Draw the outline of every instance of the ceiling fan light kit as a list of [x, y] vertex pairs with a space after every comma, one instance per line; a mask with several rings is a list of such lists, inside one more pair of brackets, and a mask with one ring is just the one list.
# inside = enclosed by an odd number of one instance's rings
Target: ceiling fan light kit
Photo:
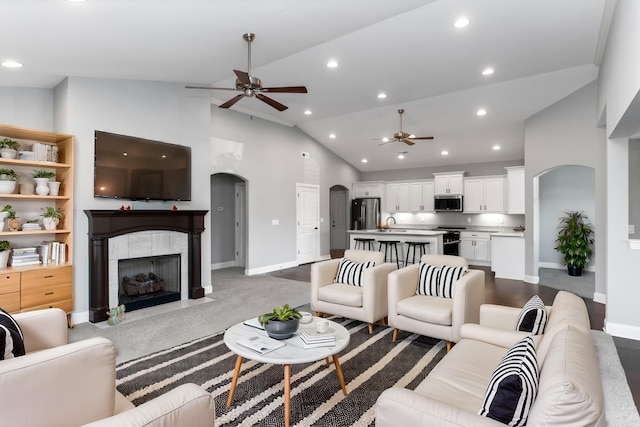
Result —
[[248, 43], [248, 64], [247, 71], [234, 70], [236, 77], [235, 88], [204, 87], [200, 86], [186, 86], [186, 88], [193, 89], [223, 90], [238, 91], [243, 92], [230, 99], [219, 106], [219, 108], [229, 108], [244, 97], [254, 97], [264, 102], [279, 111], [285, 111], [288, 107], [271, 98], [264, 95], [261, 93], [307, 93], [306, 87], [302, 86], [272, 87], [263, 87], [260, 79], [251, 75], [251, 44], [255, 37], [255, 33], [245, 33], [242, 38]]

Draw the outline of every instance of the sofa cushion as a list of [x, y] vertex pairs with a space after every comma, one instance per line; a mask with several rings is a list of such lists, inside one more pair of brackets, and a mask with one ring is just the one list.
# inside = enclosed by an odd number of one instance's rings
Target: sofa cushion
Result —
[[343, 257], [340, 262], [337, 274], [334, 283], [341, 283], [356, 286], [362, 286], [362, 278], [364, 269], [374, 267], [376, 262], [370, 261], [362, 263], [358, 263]]
[[526, 337], [517, 343], [509, 350], [495, 370], [488, 385], [484, 401], [478, 414], [501, 422], [510, 426], [522, 426], [526, 425], [528, 414], [536, 396], [538, 385], [538, 368], [534, 344], [530, 337]]
[[357, 286], [347, 285], [340, 283], [336, 283], [324, 286], [323, 286], [318, 289], [318, 299], [322, 301], [342, 305], [356, 307], [362, 307], [362, 288]]
[[25, 355], [24, 336], [18, 324], [11, 315], [1, 308], [0, 309], [0, 360], [9, 359], [15, 357]]
[[534, 295], [523, 307], [518, 317], [516, 324], [516, 331], [529, 332], [535, 335], [543, 334], [547, 321], [547, 314], [545, 305], [538, 295]]
[[462, 266], [454, 267], [444, 265], [439, 267], [420, 261], [418, 284], [416, 291], [416, 295], [422, 295], [452, 298], [453, 292], [453, 287], [456, 281], [466, 273], [467, 268]]
[[426, 323], [448, 326], [452, 325], [452, 299], [422, 295], [416, 295], [398, 302], [396, 308], [398, 315], [407, 317]]

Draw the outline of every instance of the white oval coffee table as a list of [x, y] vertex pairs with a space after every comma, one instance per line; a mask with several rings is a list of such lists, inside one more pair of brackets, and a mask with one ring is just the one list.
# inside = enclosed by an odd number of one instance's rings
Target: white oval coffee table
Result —
[[284, 405], [285, 427], [290, 425], [290, 386], [291, 364], [309, 363], [332, 357], [341, 387], [344, 395], [347, 395], [344, 379], [337, 354], [349, 344], [350, 335], [346, 328], [335, 322], [329, 320], [329, 333], [335, 334], [336, 342], [333, 347], [320, 347], [304, 349], [300, 334], [304, 328], [315, 332], [315, 325], [319, 318], [313, 317], [312, 322], [305, 324], [301, 323], [298, 331], [291, 337], [281, 341], [285, 346], [267, 353], [262, 354], [236, 343], [240, 339], [258, 335], [268, 337], [265, 331], [245, 324], [245, 322], [241, 322], [227, 329], [224, 335], [224, 341], [226, 346], [237, 355], [232, 382], [227, 402], [227, 407], [231, 407], [243, 359], [244, 358], [264, 363], [284, 365]]

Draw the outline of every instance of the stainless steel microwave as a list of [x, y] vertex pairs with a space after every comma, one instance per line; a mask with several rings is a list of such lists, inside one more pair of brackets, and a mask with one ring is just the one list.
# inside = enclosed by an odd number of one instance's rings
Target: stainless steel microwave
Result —
[[463, 212], [463, 195], [435, 195], [434, 202], [434, 207], [436, 212]]

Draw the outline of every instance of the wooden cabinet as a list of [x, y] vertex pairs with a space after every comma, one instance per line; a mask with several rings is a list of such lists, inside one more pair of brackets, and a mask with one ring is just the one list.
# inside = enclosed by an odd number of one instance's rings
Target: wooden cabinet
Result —
[[34, 170], [44, 170], [56, 172], [56, 181], [60, 182], [59, 195], [20, 194], [18, 187], [12, 194], [0, 194], [0, 204], [5, 205], [10, 204], [16, 212], [18, 218], [23, 222], [39, 218], [44, 208], [49, 207], [59, 208], [65, 216], [59, 223], [56, 230], [8, 231], [6, 225], [0, 232], [0, 240], [8, 240], [13, 248], [33, 246], [41, 241], [56, 241], [66, 244], [66, 263], [58, 264], [0, 268], [0, 306], [8, 302], [12, 308], [12, 312], [51, 307], [61, 307], [69, 314], [73, 309], [73, 288], [72, 271], [73, 249], [73, 161], [74, 139], [72, 135], [41, 131], [5, 125], [0, 125], [0, 138], [6, 137], [17, 140], [21, 145], [20, 151], [29, 151], [36, 142], [57, 147], [57, 161], [42, 161], [0, 158], [0, 168], [12, 169], [18, 174], [20, 183], [33, 182], [31, 175]]
[[386, 212], [408, 212], [410, 209], [410, 183], [406, 182], [399, 183], [389, 183], [386, 185], [385, 202]]
[[353, 184], [353, 192], [354, 198], [371, 197], [384, 197], [384, 190], [385, 184], [382, 182], [357, 182]]
[[485, 232], [461, 232], [460, 237], [460, 255], [471, 262], [481, 263], [487, 265], [491, 259], [490, 252], [490, 234]]
[[508, 214], [525, 214], [525, 175], [524, 166], [520, 166], [516, 167], [509, 167], [505, 168], [507, 171], [507, 210], [506, 208]]
[[504, 176], [498, 176], [496, 177], [488, 177], [468, 178], [464, 180], [464, 187], [463, 210], [466, 213], [504, 213]]
[[435, 195], [448, 194], [463, 194], [463, 180], [464, 174], [463, 170], [458, 172], [438, 173], [434, 173], [435, 191]]
[[435, 185], [434, 181], [424, 181], [422, 182], [414, 182], [410, 183], [410, 192], [409, 196], [410, 204], [410, 212], [434, 212], [434, 197]]

